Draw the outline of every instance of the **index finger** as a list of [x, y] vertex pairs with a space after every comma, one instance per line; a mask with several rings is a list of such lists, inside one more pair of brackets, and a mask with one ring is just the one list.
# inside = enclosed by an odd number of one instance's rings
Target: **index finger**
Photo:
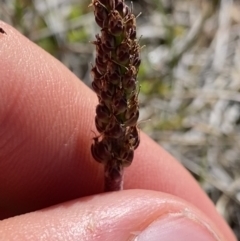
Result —
[[[0, 26], [6, 31], [7, 36], [0, 36], [0, 81], [1, 85], [0, 92], [0, 186], [1, 199], [0, 203], [2, 218], [38, 209], [74, 198], [102, 192], [103, 182], [103, 167], [93, 160], [90, 153], [90, 147], [93, 137], [95, 108], [97, 101], [96, 95], [59, 62], [6, 24], [0, 22]], [[229, 236], [231, 232], [224, 220], [220, 218], [211, 202], [187, 171], [167, 153], [141, 132], [141, 143], [136, 152], [132, 166], [126, 169], [125, 176], [125, 189], [137, 188], [161, 191], [175, 195], [193, 204], [207, 214]]]

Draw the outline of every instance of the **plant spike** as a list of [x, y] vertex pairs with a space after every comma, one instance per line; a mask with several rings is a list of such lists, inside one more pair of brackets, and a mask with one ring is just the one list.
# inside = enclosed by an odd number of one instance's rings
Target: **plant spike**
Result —
[[136, 38], [136, 18], [132, 12], [132, 4], [131, 9], [125, 4], [124, 0], [92, 0], [90, 6], [94, 7], [95, 20], [101, 29], [101, 34], [96, 34], [96, 39], [93, 43], [96, 47], [96, 54], [95, 65], [92, 69], [93, 80], [92, 86], [98, 97], [99, 103], [96, 108], [95, 124], [100, 136], [92, 138], [94, 141], [91, 147], [91, 152], [94, 159], [104, 165], [105, 185], [104, 187], [105, 191], [115, 191], [122, 190], [123, 186], [123, 169], [131, 164], [134, 156], [134, 150], [138, 147], [140, 140], [137, 126], [137, 122], [139, 115], [139, 106], [138, 99], [139, 89], [137, 77], [139, 66], [141, 62], [140, 57], [140, 52], [141, 48], [139, 42]]

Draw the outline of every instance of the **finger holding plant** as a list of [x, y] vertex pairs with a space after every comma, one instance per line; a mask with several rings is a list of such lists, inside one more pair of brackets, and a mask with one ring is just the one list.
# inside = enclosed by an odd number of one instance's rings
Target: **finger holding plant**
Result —
[[105, 183], [105, 191], [115, 191], [123, 189], [123, 168], [130, 165], [134, 156], [134, 150], [139, 146], [139, 132], [137, 126], [137, 122], [139, 115], [139, 105], [138, 100], [139, 88], [137, 78], [138, 70], [140, 63], [140, 46], [136, 37], [136, 18], [129, 7], [125, 4], [124, 0], [93, 0], [90, 5], [94, 7], [95, 22], [101, 27], [101, 35], [97, 34], [94, 43], [96, 47], [96, 54], [95, 65], [92, 69], [93, 79], [92, 86], [98, 97], [99, 103], [96, 108], [95, 124], [100, 136], [93, 138], [94, 141], [91, 147], [91, 151], [94, 159], [104, 165]]

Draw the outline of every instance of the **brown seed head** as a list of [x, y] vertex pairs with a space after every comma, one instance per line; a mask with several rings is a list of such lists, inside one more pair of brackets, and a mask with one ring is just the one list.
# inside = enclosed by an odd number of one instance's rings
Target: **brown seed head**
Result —
[[132, 12], [123, 0], [92, 0], [92, 5], [94, 9], [95, 20], [101, 29], [101, 35], [96, 35], [96, 40], [93, 42], [96, 46], [96, 56], [95, 65], [92, 69], [93, 82], [92, 86], [99, 99], [99, 104], [96, 109], [95, 125], [100, 134], [100, 137], [95, 138], [91, 147], [91, 151], [94, 158], [105, 165], [106, 190], [113, 189], [120, 185], [122, 172], [122, 168], [131, 164], [134, 156], [134, 150], [138, 147], [140, 140], [137, 126], [137, 122], [139, 115], [139, 109], [138, 96], [139, 90], [137, 78], [138, 69], [141, 62], [140, 57], [140, 46], [136, 36], [136, 18]]

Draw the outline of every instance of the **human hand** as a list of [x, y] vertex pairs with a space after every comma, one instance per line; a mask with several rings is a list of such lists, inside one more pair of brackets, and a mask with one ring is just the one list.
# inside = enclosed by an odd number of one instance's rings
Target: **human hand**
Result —
[[103, 167], [92, 159], [90, 152], [90, 146], [93, 138], [95, 108], [97, 101], [95, 94], [89, 89], [58, 61], [28, 40], [11, 27], [0, 21], [0, 25], [8, 35], [0, 34], [0, 190], [0, 218], [5, 220], [0, 222], [0, 240], [121, 240], [165, 240], [191, 241], [206, 240], [225, 240], [232, 241], [236, 240], [228, 226], [215, 210], [214, 206], [187, 171], [172, 157], [141, 132], [141, 143], [136, 152], [133, 163], [125, 172], [124, 191], [109, 193], [102, 193], [103, 187]]

